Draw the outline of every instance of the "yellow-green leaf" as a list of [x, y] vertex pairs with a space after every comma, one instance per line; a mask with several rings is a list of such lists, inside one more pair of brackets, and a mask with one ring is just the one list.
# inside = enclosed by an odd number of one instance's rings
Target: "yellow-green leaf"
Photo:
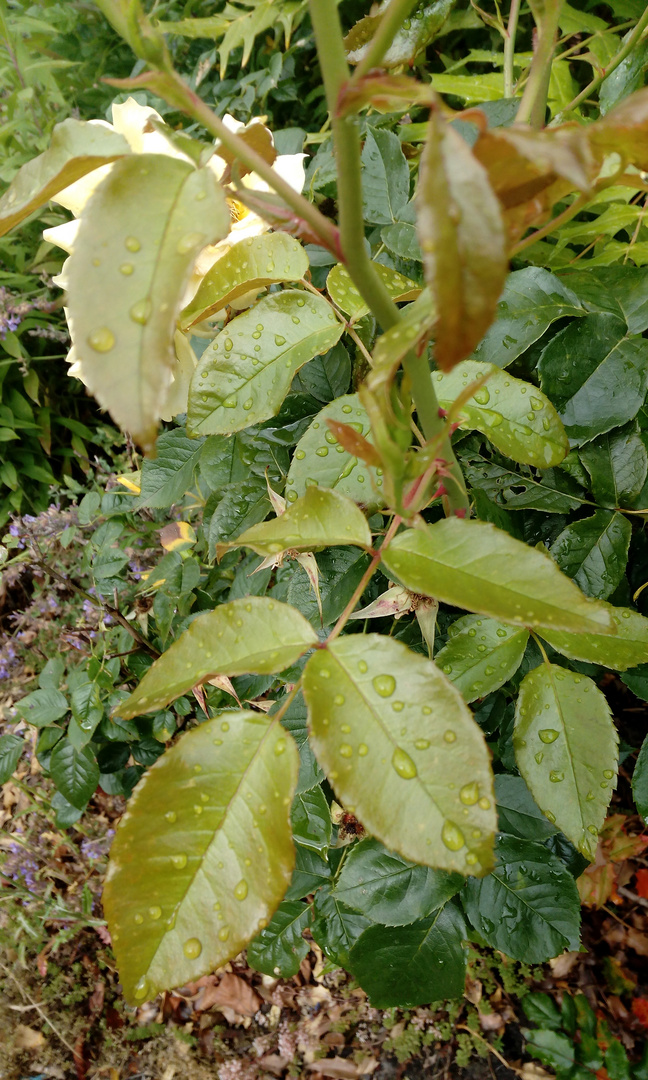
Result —
[[187, 629], [151, 666], [135, 691], [119, 705], [117, 712], [125, 718], [159, 710], [196, 684], [214, 675], [234, 676], [248, 673], [271, 674], [288, 667], [318, 641], [308, 621], [295, 608], [269, 598], [251, 596], [223, 604], [211, 612], [198, 616]]
[[[370, 311], [345, 268], [342, 264], [336, 264], [328, 274], [326, 285], [331, 300], [346, 314], [350, 316], [351, 323], [355, 323]], [[421, 286], [398, 272], [379, 263], [374, 263], [374, 267], [394, 302], [414, 301], [421, 293]]]
[[294, 860], [289, 814], [299, 766], [299, 753], [291, 736], [275, 721], [253, 711], [224, 712], [182, 736], [151, 768], [136, 787], [115, 835], [102, 899], [126, 1001], [134, 1005], [153, 998], [158, 992], [195, 980], [235, 957], [268, 921], [279, 904], [290, 881]]
[[466, 615], [455, 621], [449, 628], [447, 644], [437, 653], [434, 661], [460, 691], [465, 701], [469, 703], [496, 690], [513, 676], [521, 663], [529, 636], [527, 629], [507, 625], [494, 620], [474, 615]]
[[303, 686], [308, 709], [311, 744], [341, 803], [359, 818], [371, 835], [406, 858], [433, 867], [480, 876], [491, 868], [496, 818], [489, 753], [483, 735], [458, 691], [432, 662], [389, 637], [380, 635], [349, 635], [337, 639], [311, 657], [305, 668]]
[[68, 307], [74, 347], [84, 382], [117, 423], [147, 449], [152, 448], [176, 359], [173, 346], [176, 318], [196, 255], [209, 242], [221, 239], [229, 232], [229, 211], [222, 190], [210, 168], [196, 170], [189, 163], [164, 155], [132, 155], [117, 162], [85, 208], [69, 265], [68, 284]]
[[577, 586], [560, 571], [548, 555], [517, 540], [489, 523], [450, 517], [425, 528], [406, 530], [397, 535], [383, 554], [382, 561], [390, 572], [409, 589], [460, 607], [517, 625], [565, 630], [577, 633], [614, 634], [615, 628], [606, 606], [585, 596]]
[[263, 298], [253, 308], [234, 319], [220, 332], [203, 354], [190, 388], [188, 407], [187, 429], [191, 435], [228, 434], [272, 417], [279, 409], [298, 370], [315, 356], [327, 352], [339, 339], [344, 328], [325, 299], [299, 290], [286, 290]]
[[520, 687], [516, 710], [514, 745], [518, 767], [540, 809], [575, 845], [584, 856], [592, 861], [596, 853], [598, 838], [616, 782], [618, 759], [618, 738], [611, 712], [604, 695], [591, 679], [556, 665], [541, 665], [526, 676]]
[[463, 403], [457, 418], [463, 428], [480, 430], [503, 454], [516, 461], [542, 468], [557, 466], [569, 452], [569, 441], [559, 416], [549, 399], [533, 385], [514, 377], [494, 364], [466, 360], [448, 373], [438, 372], [433, 376], [440, 404], [447, 409], [469, 384], [488, 375], [488, 381]]
[[45, 152], [24, 164], [0, 200], [0, 235], [3, 235], [58, 193], [90, 172], [131, 153], [127, 140], [110, 126], [68, 118], [55, 126], [49, 147]]
[[613, 606], [601, 601], [600, 606], [608, 610], [616, 632], [613, 637], [598, 633], [585, 633], [575, 634], [562, 631], [543, 629], [542, 635], [554, 649], [571, 659], [602, 665], [617, 671], [624, 671], [635, 666], [648, 662], [648, 620], [633, 609]]
[[304, 277], [309, 265], [305, 250], [297, 240], [286, 234], [278, 232], [245, 239], [236, 244], [214, 264], [204, 277], [195, 296], [181, 314], [180, 326], [185, 329], [213, 315], [236, 299], [253, 290], [259, 290], [273, 283], [285, 281], [297, 281]]
[[367, 549], [371, 548], [371, 533], [364, 515], [355, 503], [334, 491], [311, 484], [302, 497], [290, 505], [282, 515], [253, 526], [231, 542], [217, 545], [218, 557], [231, 548], [245, 546], [264, 556], [272, 556], [289, 550], [298, 551], [314, 550], [337, 545], [354, 545]]

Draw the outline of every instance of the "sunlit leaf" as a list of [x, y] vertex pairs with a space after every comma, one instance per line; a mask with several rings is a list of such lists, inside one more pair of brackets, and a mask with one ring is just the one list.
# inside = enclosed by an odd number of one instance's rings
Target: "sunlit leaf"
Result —
[[121, 427], [132, 434], [145, 449], [153, 447], [158, 420], [165, 403], [172, 369], [176, 361], [173, 345], [176, 317], [195, 257], [206, 243], [223, 238], [229, 230], [229, 212], [222, 190], [210, 169], [195, 170], [184, 161], [167, 155], [135, 155], [117, 161], [85, 208], [69, 266], [69, 315], [76, 355], [85, 384]]
[[97, 122], [89, 122], [68, 118], [55, 126], [49, 148], [43, 153], [24, 164], [0, 200], [0, 235], [3, 235], [58, 193], [93, 170], [115, 161], [131, 152], [129, 142], [109, 125]]
[[278, 410], [289, 389], [294, 375], [307, 361], [331, 348], [340, 338], [343, 328], [326, 299], [298, 290], [287, 290], [263, 298], [251, 309], [231, 321], [216, 337], [202, 355], [189, 393], [187, 428], [191, 435], [230, 433], [272, 417]]
[[495, 365], [466, 360], [448, 373], [437, 372], [434, 378], [440, 404], [447, 409], [465, 388], [473, 381], [488, 376], [488, 381], [475, 392], [462, 406], [457, 417], [463, 428], [480, 430], [499, 451], [516, 461], [542, 468], [555, 466], [563, 460], [569, 449], [569, 442], [561, 421], [551, 402], [531, 384], [515, 378]]
[[335, 886], [336, 898], [349, 907], [356, 909], [375, 922], [391, 926], [405, 925], [427, 916], [434, 910], [442, 906], [463, 886], [464, 880], [462, 876], [413, 863], [388, 850], [376, 840], [367, 838], [353, 848], [345, 860]]
[[271, 917], [286, 890], [295, 860], [288, 813], [298, 771], [298, 753], [294, 742], [279, 724], [257, 712], [224, 712], [187, 733], [149, 769], [133, 793], [113, 841], [103, 900], [126, 1001], [136, 1003], [153, 998], [160, 991], [194, 980], [236, 956]]
[[389, 637], [377, 635], [352, 635], [338, 638], [309, 658], [304, 675], [304, 695], [308, 706], [311, 744], [341, 803], [358, 817], [370, 833], [390, 849], [413, 861], [466, 874], [483, 874], [490, 868], [495, 816], [490, 763], [483, 736], [458, 692], [433, 663]]
[[585, 597], [573, 582], [559, 571], [548, 555], [519, 541], [488, 523], [449, 517], [426, 528], [405, 530], [394, 538], [382, 556], [384, 566], [408, 588], [451, 604], [517, 625], [537, 627], [541, 626], [580, 633], [615, 633], [609, 612], [600, 604]]
[[157, 711], [198, 683], [218, 674], [232, 676], [253, 672], [261, 674], [278, 672], [294, 662], [318, 640], [310, 625], [299, 612], [290, 606], [268, 598], [251, 596], [222, 604], [209, 613], [198, 616], [178, 639], [148, 670], [136, 690], [117, 707], [118, 714], [127, 719], [145, 712]]
[[474, 615], [467, 615], [455, 621], [449, 629], [448, 642], [435, 656], [435, 662], [460, 691], [466, 703], [485, 696], [500, 687], [514, 675], [522, 660], [529, 635], [526, 629], [511, 626]]
[[378, 339], [373, 354], [374, 366], [367, 379], [367, 385], [374, 391], [382, 388], [390, 383], [401, 362], [411, 348], [429, 335], [435, 322], [436, 314], [432, 298], [428, 289], [424, 289], [419, 298], [403, 309], [399, 323], [382, 334]]
[[447, 371], [473, 351], [494, 319], [508, 268], [505, 233], [499, 204], [490, 186], [486, 171], [473, 155], [464, 139], [433, 111], [429, 123], [429, 132], [422, 158], [419, 182], [417, 227], [425, 275], [436, 305], [435, 356], [438, 366]]
[[291, 549], [300, 551], [317, 549], [337, 545], [356, 545], [367, 549], [371, 547], [371, 535], [365, 516], [354, 503], [336, 492], [312, 485], [307, 487], [304, 495], [289, 506], [282, 515], [253, 526], [232, 542], [218, 546], [219, 555], [231, 547], [246, 546], [263, 556], [274, 555]]
[[460, 996], [464, 990], [466, 967], [466, 950], [463, 944], [467, 932], [461, 910], [450, 902], [429, 917], [401, 927], [372, 926], [366, 929], [349, 953], [349, 969], [369, 996], [371, 1003], [377, 1008], [411, 1007]]
[[286, 481], [286, 497], [289, 503], [304, 494], [309, 486], [314, 484], [333, 490], [360, 504], [374, 508], [384, 504], [381, 496], [382, 478], [375, 469], [354, 457], [342, 447], [327, 425], [327, 420], [332, 419], [351, 426], [366, 438], [370, 438], [371, 432], [368, 416], [355, 393], [340, 397], [325, 407], [315, 418], [296, 446]]
[[299, 281], [308, 269], [308, 257], [302, 245], [298, 241], [284, 233], [276, 232], [242, 240], [218, 259], [204, 277], [195, 296], [181, 314], [180, 324], [184, 329], [213, 315], [237, 298], [254, 289], [260, 290], [270, 284], [285, 281]]
[[[369, 308], [353, 283], [347, 269], [341, 264], [336, 264], [328, 274], [326, 285], [330, 298], [345, 314], [349, 315], [351, 324], [356, 322], [369, 312]], [[415, 282], [394, 270], [375, 262], [374, 267], [394, 302], [415, 300], [423, 290]]]
[[517, 764], [536, 802], [546, 815], [574, 844], [587, 859], [594, 860], [598, 838], [616, 781], [618, 738], [610, 709], [603, 694], [590, 679], [559, 666], [545, 664], [530, 672], [521, 683], [516, 709], [514, 744]]
[[572, 633], [544, 628], [540, 631], [542, 635], [554, 649], [571, 659], [597, 664], [619, 671], [625, 671], [629, 668], [648, 662], [648, 620], [633, 609], [613, 606], [602, 602], [601, 607], [608, 608], [611, 620], [616, 630], [615, 635], [591, 633]]
[[573, 876], [559, 859], [551, 854], [544, 845], [501, 835], [496, 844], [497, 865], [491, 874], [481, 880], [470, 879], [461, 894], [463, 906], [470, 921], [487, 944], [508, 956], [526, 963], [541, 963], [561, 953], [566, 949], [575, 950], [579, 949], [580, 902]]

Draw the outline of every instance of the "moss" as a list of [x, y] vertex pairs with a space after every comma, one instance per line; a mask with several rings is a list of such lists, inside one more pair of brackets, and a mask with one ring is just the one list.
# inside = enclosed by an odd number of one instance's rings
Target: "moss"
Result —
[[422, 1039], [420, 1030], [417, 1029], [410, 1025], [400, 1034], [394, 1038], [390, 1038], [385, 1041], [384, 1046], [387, 1051], [395, 1055], [399, 1063], [403, 1063], [409, 1060], [420, 1052]]

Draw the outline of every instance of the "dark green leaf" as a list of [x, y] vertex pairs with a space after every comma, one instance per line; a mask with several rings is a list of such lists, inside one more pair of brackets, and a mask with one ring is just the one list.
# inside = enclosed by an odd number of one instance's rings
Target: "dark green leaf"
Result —
[[306, 956], [310, 947], [303, 937], [303, 932], [308, 926], [312, 917], [310, 905], [295, 901], [284, 901], [279, 906], [269, 923], [250, 943], [247, 948], [247, 961], [252, 968], [270, 976], [288, 978], [297, 974], [301, 962]]
[[474, 353], [474, 358], [505, 368], [542, 336], [552, 323], [565, 316], [578, 316], [586, 313], [577, 295], [550, 272], [540, 267], [528, 267], [508, 275], [498, 306], [497, 319], [489, 329]]
[[50, 765], [50, 773], [57, 788], [70, 803], [78, 809], [83, 810], [96, 788], [99, 780], [99, 771], [95, 756], [88, 746], [77, 750], [68, 739], [64, 738], [55, 747], [52, 753]]
[[483, 457], [471, 456], [470, 460], [463, 463], [464, 474], [471, 487], [480, 489], [498, 505], [511, 510], [535, 509], [550, 513], [564, 513], [578, 509], [588, 501], [581, 496], [579, 486], [559, 469], [546, 469], [538, 477], [529, 470], [516, 471]]
[[591, 490], [596, 501], [603, 506], [613, 508], [634, 506], [645, 482], [648, 471], [648, 453], [635, 422], [624, 427], [605, 434], [581, 448], [579, 457], [591, 477]]
[[325, 851], [329, 846], [331, 841], [332, 827], [330, 809], [321, 787], [318, 785], [308, 790], [300, 792], [295, 795], [291, 811], [291, 819], [294, 838], [297, 843], [320, 852]]
[[335, 895], [338, 901], [360, 912], [373, 922], [391, 926], [398, 926], [413, 922], [428, 915], [458, 892], [464, 881], [461, 875], [436, 870], [414, 863], [387, 849], [375, 839], [367, 838], [353, 848], [346, 857], [335, 887]]
[[593, 516], [569, 524], [560, 534], [552, 546], [551, 553], [561, 570], [575, 581], [586, 595], [598, 599], [605, 599], [614, 592], [625, 572], [632, 530], [629, 520], [621, 514], [598, 508]]
[[465, 937], [465, 925], [460, 910], [450, 903], [441, 908], [430, 917], [402, 927], [370, 926], [361, 936], [349, 953], [349, 969], [369, 996], [374, 1007], [385, 1008], [396, 1006], [408, 1008], [458, 996], [464, 992], [466, 953], [462, 942]]
[[381, 240], [390, 252], [403, 259], [422, 262], [423, 258], [414, 225], [402, 221], [398, 221], [391, 224], [385, 225], [381, 231]]
[[624, 318], [629, 334], [639, 334], [648, 328], [648, 303], [647, 292], [648, 268], [627, 264], [604, 267], [590, 267], [583, 270], [566, 272], [562, 280], [578, 295], [587, 309], [609, 311]]
[[184, 429], [179, 427], [162, 433], [158, 438], [156, 444], [156, 458], [143, 458], [141, 473], [141, 494], [136, 507], [167, 508], [183, 499], [192, 485], [205, 440], [188, 438]]
[[648, 736], [642, 746], [633, 772], [632, 785], [633, 796], [637, 810], [648, 826]]
[[579, 946], [580, 901], [573, 877], [560, 861], [539, 844], [502, 835], [496, 843], [497, 866], [490, 875], [480, 880], [470, 879], [460, 895], [469, 920], [487, 944], [512, 958], [528, 963], [541, 963], [567, 949], [577, 950]]
[[350, 951], [365, 929], [371, 925], [371, 920], [340, 902], [335, 891], [331, 891], [329, 887], [325, 886], [316, 891], [313, 908], [314, 918], [311, 930], [314, 939], [328, 958], [337, 964], [348, 967]]
[[312, 849], [296, 844], [296, 862], [291, 882], [285, 895], [285, 900], [297, 900], [317, 891], [320, 887], [329, 884], [331, 877], [331, 870], [328, 860], [322, 855]]
[[548, 994], [540, 992], [533, 992], [525, 995], [521, 1002], [523, 1010], [528, 1020], [538, 1025], [554, 1030], [560, 1030], [562, 1026], [561, 1014], [553, 999]]
[[271, 509], [271, 505], [266, 480], [256, 476], [252, 476], [228, 487], [209, 520], [208, 547], [209, 560], [216, 558], [218, 544], [231, 542], [248, 529], [264, 520]]
[[539, 1029], [523, 1031], [527, 1041], [526, 1049], [532, 1055], [537, 1058], [544, 1064], [554, 1069], [561, 1075], [567, 1074], [574, 1064], [574, 1043], [564, 1035], [553, 1030]]
[[60, 691], [53, 689], [39, 689], [26, 696], [16, 703], [16, 712], [21, 718], [37, 727], [43, 727], [54, 723], [65, 715], [69, 708], [67, 700]]
[[322, 357], [316, 357], [303, 367], [296, 375], [291, 389], [296, 392], [300, 392], [311, 395], [319, 401], [327, 403], [336, 399], [345, 394], [348, 389], [351, 377], [351, 362], [346, 348], [339, 342]]
[[639, 336], [628, 336], [624, 322], [613, 314], [597, 313], [575, 320], [555, 335], [544, 349], [538, 365], [542, 388], [557, 408], [572, 443], [579, 445], [633, 419], [643, 404], [648, 387], [648, 341]]
[[289, 808], [297, 776], [298, 756], [293, 741], [277, 722], [251, 711], [223, 712], [187, 733], [151, 767], [134, 792], [113, 842], [103, 901], [127, 1002], [150, 1000], [157, 992], [195, 979], [236, 956], [275, 911], [284, 894], [295, 861], [290, 831]]
[[10, 779], [14, 772], [26, 744], [22, 738], [11, 734], [0, 735], [0, 787]]
[[368, 127], [362, 155], [363, 208], [365, 220], [377, 224], [387, 224], [396, 220], [398, 212], [409, 200], [410, 177], [409, 168], [397, 135], [387, 130]]
[[[606, 115], [608, 111], [629, 95], [645, 85], [648, 62], [648, 41], [640, 38], [629, 53], [614, 70], [607, 75], [599, 91], [599, 103], [601, 116]], [[622, 40], [624, 45], [634, 30], [630, 29]]]
[[498, 824], [501, 832], [523, 839], [541, 842], [556, 832], [556, 827], [549, 822], [535, 801], [522, 777], [500, 774], [495, 777], [495, 789], [498, 813]]

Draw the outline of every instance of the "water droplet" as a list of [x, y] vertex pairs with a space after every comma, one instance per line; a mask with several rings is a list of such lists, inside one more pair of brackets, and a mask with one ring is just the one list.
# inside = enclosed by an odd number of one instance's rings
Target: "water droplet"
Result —
[[87, 342], [93, 350], [102, 353], [108, 352], [115, 346], [115, 337], [111, 330], [104, 326], [94, 330], [87, 336]]
[[218, 933], [218, 937], [221, 942], [224, 942], [228, 940], [230, 931], [228, 926], [224, 926], [219, 929]]
[[608, 783], [604, 781], [602, 783], [601, 781], [600, 787], [603, 789], [607, 789], [608, 787]]
[[551, 744], [557, 739], [559, 735], [558, 731], [554, 729], [549, 728], [547, 729], [541, 729], [538, 734], [541, 741], [546, 744]]
[[191, 232], [182, 237], [178, 243], [176, 249], [179, 254], [187, 254], [195, 248], [203, 243], [205, 239], [205, 234], [198, 232]]
[[140, 925], [144, 922], [143, 915], [140, 913], [136, 913], [134, 917], [134, 922], [139, 925]]
[[286, 741], [283, 737], [279, 737], [274, 746], [274, 755], [279, 756], [285, 752], [286, 746]]
[[384, 698], [390, 697], [395, 690], [396, 684], [394, 677], [388, 674], [376, 675], [372, 680], [372, 684], [377, 694]]
[[457, 737], [455, 732], [449, 729], [444, 733], [444, 741], [448, 743], [454, 743]]
[[177, 815], [175, 811], [170, 810], [166, 812], [164, 816], [166, 820], [170, 823], [175, 823], [177, 819]]
[[564, 781], [564, 772], [557, 770], [552, 770], [549, 775], [549, 778], [552, 783], [556, 783]]
[[119, 268], [120, 273], [125, 276], [129, 276], [133, 274], [134, 270], [134, 266], [131, 262], [126, 262], [121, 264]]
[[152, 303], [150, 299], [144, 298], [137, 302], [130, 308], [129, 315], [132, 321], [142, 325], [146, 325], [150, 318], [152, 311]]
[[352, 406], [347, 404], [346, 404], [342, 406], [342, 411], [344, 414], [348, 414], [352, 412]]
[[187, 857], [185, 853], [180, 853], [171, 856], [171, 861], [174, 868], [179, 869], [183, 869], [187, 864]]
[[294, 315], [291, 317], [292, 323], [298, 325], [300, 322], [300, 318]]
[[531, 406], [534, 411], [539, 411], [543, 409], [544, 405], [543, 401], [539, 399], [532, 396], [530, 400]]
[[339, 752], [342, 757], [348, 758], [352, 757], [353, 752], [352, 745], [344, 743], [340, 745]]
[[139, 251], [141, 248], [141, 243], [136, 237], [132, 236], [127, 236], [125, 240], [125, 246], [127, 250], [134, 253]]
[[247, 880], [243, 879], [235, 886], [234, 893], [235, 898], [239, 901], [243, 901], [247, 897], [248, 893], [248, 885]]
[[367, 672], [368, 668], [367, 662], [363, 660], [359, 660], [361, 661], [358, 661], [358, 670], [363, 674]]
[[156, 921], [160, 919], [162, 914], [162, 911], [160, 907], [156, 905], [149, 907], [148, 911], [149, 915], [152, 920]]
[[548, 811], [544, 811], [545, 815], [549, 821], [553, 824], [554, 824], [556, 820], [555, 816], [552, 812], [547, 810]]
[[424, 750], [429, 748], [430, 744], [429, 740], [422, 738], [415, 740], [414, 745], [417, 750]]
[[612, 770], [604, 770], [603, 773], [604, 778], [609, 780], [613, 778], [614, 776], [614, 771]]
[[597, 836], [598, 834], [598, 830], [595, 826], [591, 825], [589, 827], [588, 825], [588, 830], [592, 835]]
[[398, 712], [402, 711], [404, 707], [404, 703], [401, 701], [394, 701], [392, 704], [393, 711]]
[[327, 668], [322, 668], [320, 671], [320, 677], [323, 679], [328, 679], [330, 676], [330, 672]]
[[485, 797], [480, 798], [478, 804], [482, 810], [486, 810], [490, 809], [491, 804], [489, 798]]
[[459, 827], [452, 822], [448, 820], [444, 822], [441, 835], [443, 844], [451, 851], [455, 852], [460, 850], [465, 844], [464, 836]]
[[534, 757], [537, 764], [541, 764], [544, 758], [544, 754], [541, 750], [540, 752], [536, 753]]
[[486, 676], [490, 676], [494, 674], [495, 670], [492, 666], [486, 666], [484, 669], [484, 673]]
[[317, 448], [315, 452], [318, 457], [324, 457], [328, 456], [329, 448], [325, 446]]
[[362, 757], [366, 756], [368, 752], [368, 746], [364, 743], [360, 743], [358, 747], [358, 756]]
[[148, 983], [145, 977], [142, 977], [135, 986], [134, 991], [134, 997], [138, 1000], [144, 1000], [148, 993]]
[[479, 788], [477, 782], [471, 782], [460, 788], [459, 796], [462, 803], [467, 806], [475, 805], [479, 799]]
[[478, 404], [485, 405], [490, 401], [490, 394], [486, 387], [482, 387], [473, 394], [474, 399]]
[[468, 852], [466, 856], [466, 864], [472, 866], [476, 865], [478, 861], [478, 858], [476, 854], [472, 852]]
[[409, 755], [402, 749], [402, 748], [398, 747], [393, 752], [391, 764], [399, 776], [404, 779], [412, 779], [418, 775], [417, 767]]
[[503, 628], [499, 627], [496, 631], [497, 636], [501, 637], [503, 638], [507, 636], [507, 631]]
[[280, 347], [284, 345], [286, 341], [285, 337], [281, 335], [275, 335], [274, 339], [276, 346]]
[[224, 732], [228, 732], [230, 726], [228, 722], [226, 721], [222, 721], [220, 726], [222, 731]]
[[183, 948], [184, 955], [189, 959], [196, 959], [202, 953], [202, 944], [198, 938], [190, 938], [184, 943]]

